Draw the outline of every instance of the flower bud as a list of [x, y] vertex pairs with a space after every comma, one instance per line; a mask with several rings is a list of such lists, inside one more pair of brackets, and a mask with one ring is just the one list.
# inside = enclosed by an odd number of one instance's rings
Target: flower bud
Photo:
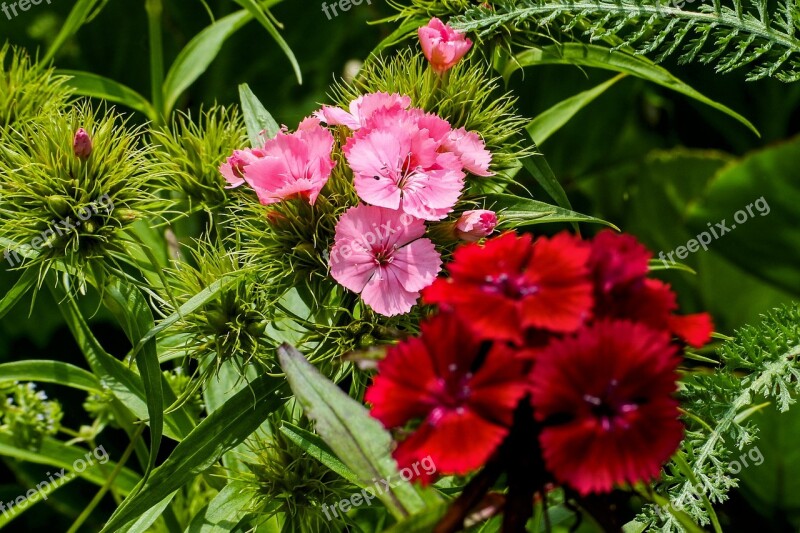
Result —
[[75, 134], [73, 142], [73, 150], [75, 155], [81, 159], [85, 160], [89, 157], [92, 151], [92, 142], [90, 136], [83, 128], [79, 128]]
[[471, 210], [463, 213], [457, 222], [455, 230], [458, 237], [463, 240], [469, 242], [475, 242], [491, 234], [494, 230], [497, 224], [497, 215], [493, 211], [487, 210]]
[[431, 67], [437, 74], [441, 74], [455, 66], [462, 57], [468, 52], [472, 45], [472, 41], [461, 33], [456, 31], [436, 18], [432, 18], [427, 26], [419, 27], [418, 34], [423, 53], [430, 63]]
[[69, 199], [61, 195], [51, 195], [46, 197], [46, 202], [49, 209], [58, 216], [65, 217], [71, 212], [71, 204]]

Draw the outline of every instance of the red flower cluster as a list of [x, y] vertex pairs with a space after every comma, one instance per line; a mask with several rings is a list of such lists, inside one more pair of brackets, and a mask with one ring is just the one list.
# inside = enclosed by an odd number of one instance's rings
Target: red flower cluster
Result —
[[426, 303], [439, 304], [440, 314], [422, 325], [421, 337], [404, 341], [390, 350], [366, 396], [374, 416], [390, 428], [402, 428], [415, 421], [422, 421], [408, 438], [400, 443], [394, 455], [402, 467], [429, 455], [441, 473], [464, 474], [485, 464], [514, 430], [514, 413], [522, 400], [531, 402], [539, 444], [540, 459], [552, 479], [585, 494], [610, 491], [616, 485], [654, 479], [683, 437], [677, 402], [674, 398], [682, 342], [698, 347], [708, 342], [713, 327], [708, 314], [676, 316], [677, 300], [669, 285], [647, 277], [651, 253], [632, 236], [603, 231], [589, 242], [565, 233], [539, 239], [508, 233], [480, 244], [467, 244], [456, 250], [446, 278], [440, 278], [422, 293]]

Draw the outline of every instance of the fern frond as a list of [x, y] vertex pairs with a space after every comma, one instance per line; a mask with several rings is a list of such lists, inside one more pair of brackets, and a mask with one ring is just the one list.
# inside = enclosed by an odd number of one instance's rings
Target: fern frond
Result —
[[[741, 0], [730, 0], [732, 5], [722, 5], [721, 0], [699, 5], [696, 11], [685, 10], [662, 0], [499, 0], [488, 6], [469, 7], [450, 20], [451, 25], [463, 31], [474, 32], [484, 39], [501, 36], [526, 46], [535, 45], [541, 38], [542, 33], [558, 34], [559, 40], [567, 39], [605, 42], [615, 49], [638, 54], [654, 54], [657, 62], [674, 55], [680, 63], [698, 62], [714, 65], [717, 72], [726, 73], [742, 68], [749, 68], [748, 82], [771, 76], [787, 83], [800, 79], [800, 39], [796, 36], [800, 7], [792, 2], [781, 4], [771, 12], [765, 0], [756, 0], [746, 7]], [[413, 3], [420, 10], [430, 11], [429, 1], [417, 0]]]
[[[746, 327], [737, 332], [735, 339], [725, 343], [717, 351], [723, 366], [712, 374], [694, 374], [686, 379], [682, 392], [682, 404], [689, 414], [686, 419], [687, 434], [679, 454], [691, 466], [691, 476], [686, 475], [675, 461], [668, 465], [656, 490], [668, 496], [672, 507], [685, 512], [702, 525], [709, 523], [708, 508], [703, 496], [711, 503], [719, 503], [725, 500], [730, 489], [737, 486], [737, 479], [730, 470], [729, 461], [734, 450], [741, 451], [754, 444], [757, 437], [757, 429], [753, 421], [748, 418], [762, 398], [775, 403], [781, 412], [786, 411], [795, 401], [794, 397], [800, 390], [800, 303], [776, 309], [764, 316], [760, 324]], [[642, 517], [643, 522], [660, 523], [663, 531], [683, 531], [674, 516], [652, 507]]]

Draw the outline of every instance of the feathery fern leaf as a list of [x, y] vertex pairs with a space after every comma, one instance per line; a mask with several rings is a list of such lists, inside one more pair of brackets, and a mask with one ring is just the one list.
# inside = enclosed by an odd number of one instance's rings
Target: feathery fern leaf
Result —
[[[800, 79], [800, 40], [797, 35], [800, 8], [792, 2], [782, 3], [773, 11], [769, 10], [765, 0], [755, 0], [752, 5], [744, 6], [741, 0], [732, 0], [731, 6], [723, 5], [721, 0], [699, 5], [696, 11], [683, 10], [664, 0], [497, 0], [488, 5], [469, 7], [459, 13], [452, 12], [458, 4], [441, 5], [456, 16], [449, 22], [462, 31], [476, 32], [482, 39], [500, 35], [525, 45], [553, 37], [606, 42], [615, 49], [641, 54], [653, 55], [656, 62], [676, 54], [680, 63], [699, 62], [714, 65], [717, 72], [726, 73], [745, 67], [750, 68], [747, 79], [751, 81], [771, 76], [787, 83]], [[413, 3], [418, 11], [431, 11], [431, 2], [418, 0]]]
[[[788, 410], [800, 388], [800, 303], [772, 310], [759, 325], [743, 327], [733, 340], [728, 341], [717, 350], [722, 367], [712, 374], [694, 374], [686, 379], [682, 393], [686, 411], [687, 435], [676, 459], [665, 468], [664, 476], [656, 489], [669, 497], [671, 508], [685, 512], [702, 525], [708, 524], [714, 516], [709, 504], [724, 501], [730, 488], [737, 486], [737, 478], [728, 466], [734, 450], [743, 450], [752, 445], [757, 437], [757, 426], [748, 416], [763, 406], [761, 399], [775, 403], [781, 412]], [[684, 531], [673, 515], [653, 506], [639, 520], [661, 524], [661, 531]], [[679, 467], [683, 459], [691, 468], [691, 473]]]

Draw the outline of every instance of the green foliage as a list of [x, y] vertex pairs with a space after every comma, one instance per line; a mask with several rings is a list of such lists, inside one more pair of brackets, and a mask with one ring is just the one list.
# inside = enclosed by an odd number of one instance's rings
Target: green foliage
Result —
[[800, 39], [796, 36], [799, 11], [793, 3], [781, 3], [771, 8], [765, 0], [746, 5], [740, 0], [732, 0], [732, 5], [724, 5], [718, 0], [711, 5], [701, 3], [696, 11], [685, 10], [658, 0], [622, 0], [616, 1], [594, 0], [579, 2], [568, 0], [498, 0], [489, 7], [471, 7], [454, 20], [454, 25], [462, 30], [478, 32], [484, 39], [498, 34], [523, 43], [539, 42], [543, 39], [603, 41], [615, 48], [641, 54], [653, 54], [658, 62], [675, 53], [681, 63], [700, 62], [713, 65], [718, 73], [727, 73], [740, 68], [750, 68], [748, 80], [772, 77], [788, 82], [800, 80], [800, 61], [795, 56], [800, 50]]
[[[796, 365], [800, 351], [800, 303], [776, 309], [764, 316], [760, 324], [747, 326], [737, 331], [734, 339], [725, 342], [717, 350], [721, 366], [712, 373], [698, 372], [688, 376], [681, 391], [682, 403], [686, 410], [687, 436], [675, 460], [666, 467], [665, 475], [655, 489], [669, 497], [671, 508], [684, 511], [701, 525], [708, 524], [713, 517], [709, 503], [719, 503], [725, 500], [730, 489], [737, 486], [736, 474], [728, 466], [735, 451], [746, 451], [756, 440], [757, 428], [750, 415], [764, 407], [763, 399], [773, 402], [782, 413], [795, 403], [794, 395], [800, 392], [800, 368]], [[673, 515], [651, 509], [643, 520], [659, 522], [665, 532], [682, 530]], [[681, 461], [686, 461], [690, 470], [682, 468]]]
[[176, 114], [171, 127], [154, 129], [151, 134], [154, 147], [152, 157], [169, 176], [168, 187], [181, 196], [185, 195], [190, 203], [190, 209], [197, 206], [210, 210], [216, 210], [228, 201], [228, 194], [224, 188], [226, 184], [219, 172], [219, 167], [234, 150], [243, 147], [247, 138], [245, 126], [241, 115], [236, 107], [227, 108], [220, 106], [214, 106], [200, 113], [198, 118], [194, 121], [189, 114]]
[[67, 87], [65, 76], [55, 74], [53, 69], [37, 63], [22, 49], [13, 47], [6, 43], [0, 49], [0, 135], [10, 132], [12, 128], [38, 118], [60, 112], [65, 106], [71, 94], [71, 90]]
[[[19, 136], [13, 136], [2, 148], [3, 155], [0, 159], [0, 236], [14, 243], [11, 249], [23, 256], [33, 254], [26, 266], [40, 266], [44, 272], [56, 264], [74, 269], [81, 276], [91, 264], [105, 265], [107, 261], [123, 251], [123, 230], [138, 220], [151, 217], [156, 211], [156, 199], [150, 190], [161, 177], [161, 171], [146, 160], [148, 149], [140, 144], [141, 129], [131, 128], [111, 110], [103, 109], [93, 110], [89, 103], [82, 103], [67, 111], [52, 114], [19, 127]], [[79, 128], [84, 128], [91, 138], [93, 149], [88, 158], [77, 157], [73, 152], [73, 139]]]

